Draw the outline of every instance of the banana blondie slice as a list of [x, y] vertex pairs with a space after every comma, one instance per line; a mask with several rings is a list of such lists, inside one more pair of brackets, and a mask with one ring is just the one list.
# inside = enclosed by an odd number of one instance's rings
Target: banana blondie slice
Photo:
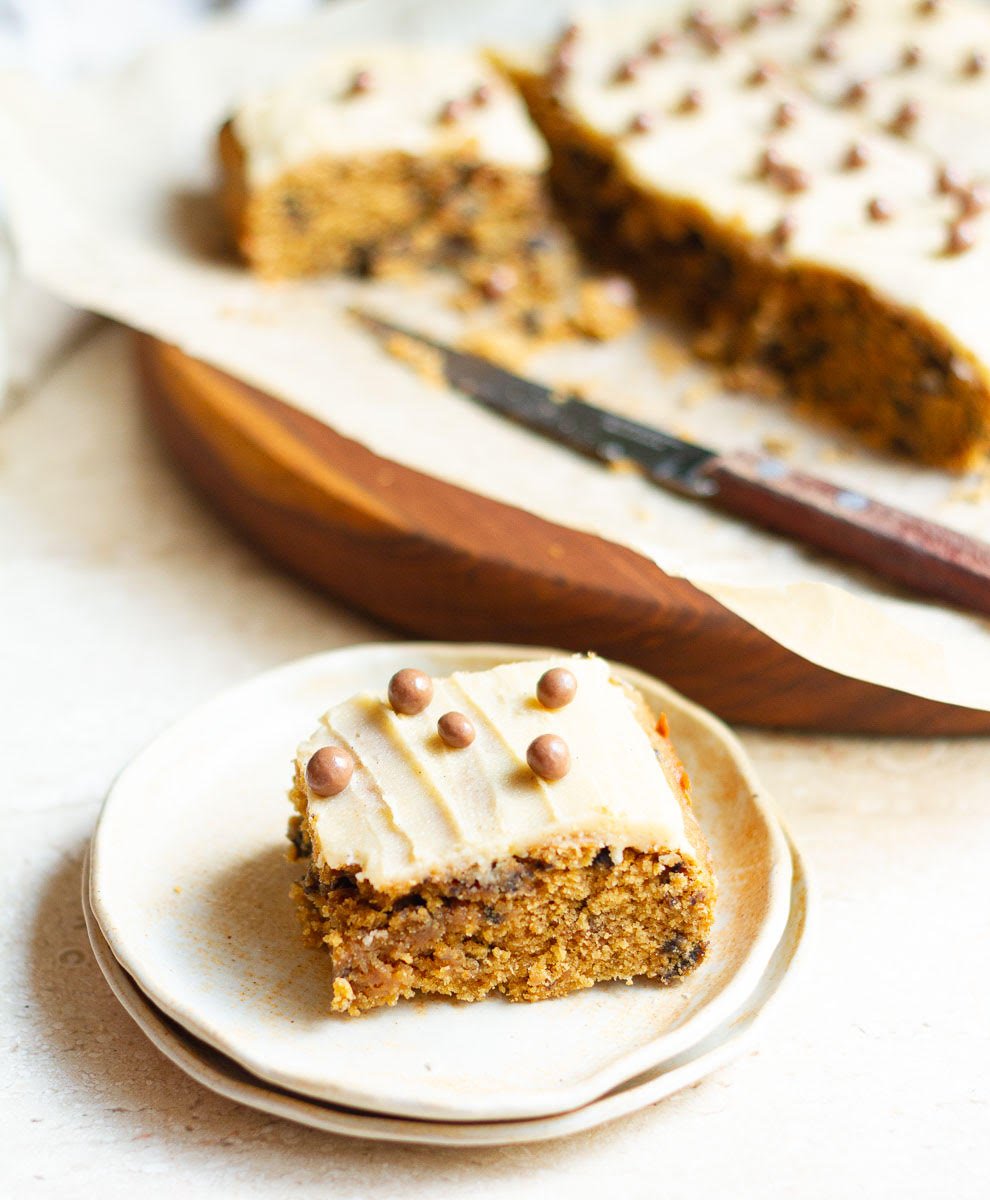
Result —
[[555, 998], [602, 981], [643, 977], [667, 984], [695, 968], [706, 955], [712, 927], [715, 885], [704, 837], [692, 812], [687, 776], [659, 721], [634, 689], [613, 677], [608, 664], [600, 658], [574, 656], [516, 663], [434, 679], [412, 668], [396, 673], [385, 695], [361, 694], [330, 710], [297, 756], [290, 837], [307, 870], [295, 891], [305, 932], [329, 954], [328, 1006], [335, 1012], [357, 1014], [424, 992], [472, 1002], [497, 991], [515, 1002]]

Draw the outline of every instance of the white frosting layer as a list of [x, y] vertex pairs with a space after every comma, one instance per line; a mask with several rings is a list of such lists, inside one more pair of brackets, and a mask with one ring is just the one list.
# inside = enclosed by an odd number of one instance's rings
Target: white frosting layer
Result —
[[[990, 56], [990, 7], [961, 0], [949, 0], [931, 17], [919, 16], [915, 0], [862, 0], [853, 18], [836, 25], [839, 0], [799, 0], [795, 15], [774, 17], [752, 31], [740, 32], [740, 18], [753, 6], [734, 0], [716, 0], [703, 8], [728, 34], [721, 53], [710, 54], [699, 37], [683, 30], [687, 6], [658, 14], [657, 10], [581, 15], [572, 68], [560, 91], [565, 106], [590, 128], [616, 141], [616, 152], [627, 174], [645, 188], [697, 201], [722, 220], [754, 235], [767, 235], [785, 214], [794, 216], [796, 232], [788, 248], [791, 258], [841, 270], [898, 304], [921, 311], [951, 333], [983, 363], [990, 362], [990, 212], [973, 217], [974, 248], [955, 257], [943, 254], [950, 224], [959, 212], [958, 200], [935, 193], [937, 167], [945, 161], [977, 181], [990, 182], [990, 72], [967, 77], [962, 66], [974, 50]], [[757, 175], [756, 163], [769, 146], [809, 175], [810, 188], [790, 196]], [[659, 33], [674, 37], [665, 56], [645, 59], [633, 81], [615, 82], [617, 65], [630, 56], [642, 57], [649, 39]], [[921, 118], [907, 138], [887, 130], [893, 115], [906, 100], [918, 103]], [[865, 142], [871, 157], [866, 168], [843, 171], [843, 159], [853, 141]], [[793, 102], [798, 118], [790, 128], [774, 130], [773, 115], [781, 101]], [[894, 219], [882, 222], [868, 220], [867, 205], [876, 196], [893, 205]], [[838, 100], [855, 81], [868, 83], [865, 103], [849, 108]], [[702, 102], [698, 112], [683, 115], [675, 111], [687, 88], [698, 88]], [[765, 62], [778, 68], [772, 81], [756, 88], [747, 82], [755, 67]], [[628, 134], [634, 114], [651, 113], [655, 126], [647, 133]], [[824, 38], [835, 39], [835, 61], [817, 59], [813, 49]], [[902, 66], [904, 49], [917, 44], [922, 59], [914, 69]]]
[[[678, 798], [674, 795], [627, 692], [611, 679], [605, 660], [577, 656], [504, 665], [485, 672], [459, 673], [435, 682], [434, 699], [425, 711], [412, 717], [394, 714], [384, 695], [361, 694], [326, 713], [317, 732], [298, 749], [301, 766], [322, 746], [343, 745], [355, 756], [356, 768], [348, 787], [336, 797], [323, 798], [308, 792], [307, 803], [315, 863], [335, 867], [354, 865], [377, 888], [390, 888], [526, 852], [552, 841], [586, 837], [618, 854], [625, 847], [690, 851]], [[548, 784], [535, 776], [525, 762], [528, 744], [542, 733], [558, 733], [570, 749], [572, 768], [563, 779]], [[578, 679], [577, 697], [563, 709], [546, 711], [535, 698], [539, 676], [551, 666], [566, 666]], [[478, 735], [467, 749], [448, 749], [437, 736], [437, 718], [454, 709], [471, 718]]]
[[[278, 89], [248, 99], [234, 117], [234, 131], [246, 153], [247, 175], [251, 187], [266, 185], [288, 169], [319, 157], [350, 158], [397, 150], [417, 157], [454, 152], [467, 145], [478, 160], [532, 172], [543, 171], [547, 153], [516, 94], [480, 55], [453, 49], [418, 49], [410, 48], [349, 50], [336, 52], [309, 65]], [[456, 121], [446, 123], [437, 119], [448, 101], [467, 100], [482, 83], [490, 90], [489, 100], [483, 105], [467, 104]], [[366, 93], [350, 94], [351, 83], [360, 71], [369, 71], [372, 86]]]

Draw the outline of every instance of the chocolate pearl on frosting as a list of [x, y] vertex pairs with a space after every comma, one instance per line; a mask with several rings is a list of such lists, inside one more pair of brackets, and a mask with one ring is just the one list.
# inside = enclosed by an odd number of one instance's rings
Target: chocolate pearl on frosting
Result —
[[770, 239], [773, 246], [778, 249], [784, 249], [790, 244], [796, 232], [797, 227], [795, 218], [788, 214], [780, 218], [770, 231]]
[[484, 107], [488, 105], [492, 98], [492, 89], [490, 85], [484, 83], [477, 86], [473, 91], [471, 95], [471, 102], [474, 107]]
[[630, 56], [621, 61], [616, 69], [613, 78], [614, 82], [620, 83], [633, 81], [638, 77], [642, 69], [643, 63], [642, 59], [634, 56]]
[[518, 282], [518, 275], [515, 269], [509, 264], [497, 264], [489, 271], [482, 284], [482, 293], [488, 300], [498, 300], [509, 294], [516, 286]]
[[904, 47], [901, 57], [901, 66], [905, 69], [913, 69], [921, 64], [922, 58], [922, 53], [920, 47], [915, 44], [910, 44]]
[[894, 210], [892, 205], [884, 199], [879, 197], [874, 197], [869, 202], [867, 206], [867, 213], [870, 219], [875, 222], [885, 222], [891, 220], [894, 215]]
[[929, 17], [938, 14], [942, 7], [940, 0], [919, 0], [915, 8], [917, 15], [925, 17]]
[[798, 112], [797, 106], [793, 102], [787, 101], [782, 101], [777, 105], [772, 118], [772, 124], [775, 129], [783, 129], [791, 127], [797, 122]]
[[703, 99], [701, 91], [696, 88], [689, 88], [684, 94], [677, 107], [677, 111], [683, 114], [693, 113], [699, 111], [703, 103]]
[[851, 144], [846, 153], [843, 160], [843, 167], [847, 170], [853, 170], [862, 168], [868, 165], [870, 158], [868, 147], [862, 141], [856, 141]]
[[709, 13], [703, 8], [697, 8], [690, 11], [686, 16], [684, 20], [684, 29], [690, 32], [694, 32], [711, 25], [712, 19]]
[[869, 84], [865, 81], [859, 80], [851, 83], [841, 97], [840, 103], [845, 106], [851, 107], [858, 106], [864, 103], [869, 95]]
[[952, 195], [967, 187], [967, 179], [958, 169], [944, 165], [939, 168], [936, 176], [935, 187], [937, 193], [943, 195]]
[[576, 695], [578, 685], [575, 675], [567, 668], [557, 667], [548, 670], [542, 674], [537, 684], [536, 696], [542, 706], [551, 710], [558, 710], [571, 703]]
[[476, 734], [474, 723], [464, 714], [457, 711], [452, 711], [442, 715], [438, 720], [437, 729], [439, 737], [449, 747], [457, 749], [466, 748], [475, 740]]
[[449, 100], [442, 105], [438, 115], [438, 121], [442, 124], [448, 125], [457, 123], [465, 114], [467, 109], [467, 102], [463, 99], [458, 98]]
[[901, 104], [895, 113], [889, 125], [889, 131], [900, 136], [907, 136], [918, 124], [921, 114], [920, 106], [917, 101], [907, 100]]
[[962, 72], [963, 75], [970, 78], [979, 76], [983, 74], [987, 71], [988, 63], [988, 58], [985, 53], [978, 51], [973, 51], [966, 58], [963, 63]]
[[434, 690], [433, 683], [429, 675], [420, 670], [412, 668], [404, 668], [394, 674], [389, 682], [388, 689], [389, 703], [395, 712], [404, 715], [414, 715], [423, 711], [432, 701]]
[[782, 191], [793, 194], [805, 191], [810, 187], [810, 177], [807, 171], [797, 165], [785, 164], [777, 168], [772, 177]]
[[353, 75], [346, 94], [351, 97], [368, 93], [374, 89], [374, 78], [371, 72], [367, 70], [359, 70]]
[[668, 34], [658, 34], [650, 39], [646, 45], [645, 52], [647, 56], [657, 58], [665, 56], [673, 46], [674, 40], [672, 36]]
[[796, 14], [798, 10], [798, 5], [797, 0], [781, 0], [777, 5], [777, 11], [780, 16], [792, 16]]
[[990, 189], [985, 185], [974, 183], [959, 190], [957, 194], [962, 216], [968, 217], [980, 214], [990, 208]]
[[648, 112], [642, 111], [635, 114], [630, 120], [629, 129], [630, 133], [643, 134], [649, 132], [654, 128], [655, 122], [654, 117]]
[[566, 776], [570, 768], [571, 762], [569, 749], [562, 738], [554, 734], [543, 734], [534, 739], [527, 748], [526, 757], [528, 765], [535, 775], [546, 781], [556, 781]]
[[769, 83], [776, 73], [776, 69], [774, 65], [770, 63], [761, 63], [756, 65], [748, 76], [746, 81], [749, 86], [761, 86]]
[[855, 19], [859, 11], [859, 4], [854, 0], [847, 0], [847, 2], [841, 4], [834, 15], [833, 21], [833, 25], [840, 25], [845, 24]]
[[970, 222], [958, 221], [950, 225], [945, 247], [945, 254], [955, 256], [969, 251], [975, 245], [975, 232]]
[[833, 62], [837, 60], [839, 56], [839, 49], [837, 41], [832, 37], [826, 37], [818, 41], [813, 48], [812, 52], [812, 56], [816, 61], [827, 62]]
[[326, 797], [337, 795], [345, 789], [352, 777], [355, 764], [353, 756], [347, 749], [339, 746], [329, 746], [318, 749], [310, 758], [305, 771], [307, 787], [316, 795]]
[[781, 169], [785, 167], [785, 163], [779, 152], [770, 146], [762, 152], [758, 161], [756, 173], [758, 178], [771, 178]]

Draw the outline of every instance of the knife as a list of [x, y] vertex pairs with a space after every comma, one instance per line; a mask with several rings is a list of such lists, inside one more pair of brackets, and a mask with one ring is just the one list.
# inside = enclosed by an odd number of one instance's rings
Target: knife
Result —
[[361, 310], [351, 312], [383, 343], [399, 335], [433, 351], [449, 385], [486, 407], [576, 451], [608, 464], [628, 463], [656, 484], [679, 495], [696, 499], [836, 557], [857, 564], [894, 583], [990, 617], [990, 545], [790, 467], [774, 457], [743, 451], [721, 454], [512, 373], [482, 357], [463, 352]]

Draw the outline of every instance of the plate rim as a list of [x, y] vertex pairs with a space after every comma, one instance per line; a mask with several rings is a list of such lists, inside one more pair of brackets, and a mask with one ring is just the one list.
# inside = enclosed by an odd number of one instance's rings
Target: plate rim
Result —
[[171, 723], [130, 759], [113, 782], [100, 810], [91, 845], [90, 901], [95, 918], [114, 955], [158, 1008], [188, 1031], [253, 1074], [278, 1087], [336, 1105], [365, 1110], [383, 1111], [408, 1118], [452, 1121], [521, 1120], [577, 1109], [697, 1043], [722, 1021], [757, 984], [787, 925], [793, 861], [776, 807], [760, 783], [741, 743], [721, 720], [648, 673], [610, 659], [610, 664], [635, 685], [658, 697], [673, 713], [675, 722], [682, 716], [702, 727], [725, 747], [739, 776], [748, 786], [750, 800], [768, 835], [770, 861], [767, 913], [737, 972], [721, 991], [673, 1030], [650, 1039], [606, 1063], [593, 1073], [560, 1087], [476, 1096], [460, 1091], [454, 1100], [368, 1092], [329, 1078], [304, 1080], [260, 1056], [195, 1011], [194, 1005], [143, 966], [139, 947], [131, 947], [116, 933], [114, 920], [102, 901], [99, 883], [104, 844], [116, 800], [124, 794], [130, 773], [139, 772], [145, 755], [160, 743], [209, 718], [210, 710], [249, 692], [320, 669], [332, 672], [333, 664], [373, 656], [387, 659], [425, 654], [450, 661], [453, 670], [461, 657], [504, 662], [570, 653], [550, 648], [507, 644], [406, 641], [376, 641], [355, 644], [298, 658], [257, 674], [215, 694]]
[[786, 926], [767, 968], [749, 999], [761, 992], [761, 1003], [723, 1024], [724, 1037], [699, 1055], [686, 1054], [658, 1066], [645, 1079], [609, 1093], [575, 1110], [522, 1120], [479, 1122], [435, 1121], [350, 1109], [274, 1087], [209, 1046], [211, 1051], [248, 1076], [243, 1082], [229, 1075], [218, 1065], [201, 1058], [193, 1036], [181, 1024], [177, 1033], [116, 958], [93, 913], [89, 893], [91, 854], [88, 844], [83, 860], [81, 907], [94, 959], [114, 997], [151, 1044], [192, 1080], [216, 1094], [247, 1107], [330, 1134], [367, 1140], [461, 1148], [537, 1143], [574, 1136], [655, 1105], [735, 1060], [756, 1042], [767, 1016], [792, 984], [795, 968], [806, 957], [810, 886], [807, 866], [788, 830], [784, 830], [793, 865], [790, 909]]

